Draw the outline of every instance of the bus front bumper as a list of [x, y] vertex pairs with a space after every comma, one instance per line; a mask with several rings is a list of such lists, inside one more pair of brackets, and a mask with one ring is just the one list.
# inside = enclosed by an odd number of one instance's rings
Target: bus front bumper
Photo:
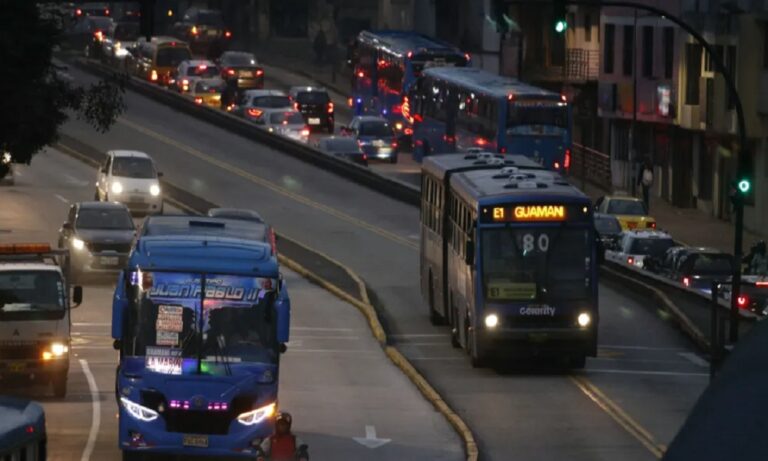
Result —
[[501, 328], [497, 330], [485, 329], [479, 337], [482, 348], [496, 355], [505, 356], [530, 356], [531, 354], [546, 355], [580, 354], [590, 356], [596, 356], [597, 340], [594, 328]]

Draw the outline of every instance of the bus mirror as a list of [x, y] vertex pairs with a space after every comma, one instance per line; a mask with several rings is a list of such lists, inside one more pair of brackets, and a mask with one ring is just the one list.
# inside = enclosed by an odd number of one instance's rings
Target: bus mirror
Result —
[[475, 252], [474, 241], [468, 239], [465, 244], [465, 263], [468, 265], [474, 265], [474, 260]]
[[71, 307], [75, 308], [79, 306], [82, 302], [83, 298], [83, 291], [82, 286], [74, 286], [73, 289], [72, 302]]
[[280, 343], [279, 347], [279, 351], [281, 354], [287, 352], [287, 345], [284, 343]]
[[122, 340], [118, 339], [117, 339], [113, 341], [113, 349], [118, 351], [121, 350], [122, 346]]

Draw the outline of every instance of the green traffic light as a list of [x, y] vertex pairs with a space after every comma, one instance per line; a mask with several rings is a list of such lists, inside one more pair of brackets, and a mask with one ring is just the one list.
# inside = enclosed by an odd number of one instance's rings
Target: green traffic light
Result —
[[568, 26], [566, 21], [564, 20], [557, 20], [555, 24], [555, 31], [558, 33], [562, 33], [566, 30]]
[[738, 182], [738, 188], [742, 193], [746, 193], [750, 190], [751, 186], [751, 184], [749, 180], [743, 179]]

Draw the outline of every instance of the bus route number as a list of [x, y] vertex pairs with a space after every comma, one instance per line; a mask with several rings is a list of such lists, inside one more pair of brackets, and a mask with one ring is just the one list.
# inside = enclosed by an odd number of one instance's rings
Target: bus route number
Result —
[[545, 253], [548, 251], [550, 244], [550, 240], [548, 234], [539, 234], [537, 237], [530, 233], [523, 234], [522, 240], [524, 253], [529, 253], [535, 250]]

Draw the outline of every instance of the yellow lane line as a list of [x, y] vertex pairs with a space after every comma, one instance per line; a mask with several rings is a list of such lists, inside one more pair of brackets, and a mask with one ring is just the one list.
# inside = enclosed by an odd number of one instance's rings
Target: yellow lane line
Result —
[[634, 419], [616, 403], [606, 396], [602, 391], [589, 381], [586, 377], [577, 375], [572, 375], [568, 377], [579, 389], [583, 393], [598, 406], [626, 431], [637, 440], [657, 458], [661, 459], [665, 451], [665, 446], [657, 443], [652, 435], [639, 423]]
[[329, 206], [313, 200], [279, 185], [228, 163], [215, 158], [189, 146], [121, 117], [118, 122], [139, 132], [182, 151], [197, 158], [256, 184], [316, 210], [320, 211], [373, 233], [411, 249], [418, 250], [418, 244], [406, 238], [357, 218]]

